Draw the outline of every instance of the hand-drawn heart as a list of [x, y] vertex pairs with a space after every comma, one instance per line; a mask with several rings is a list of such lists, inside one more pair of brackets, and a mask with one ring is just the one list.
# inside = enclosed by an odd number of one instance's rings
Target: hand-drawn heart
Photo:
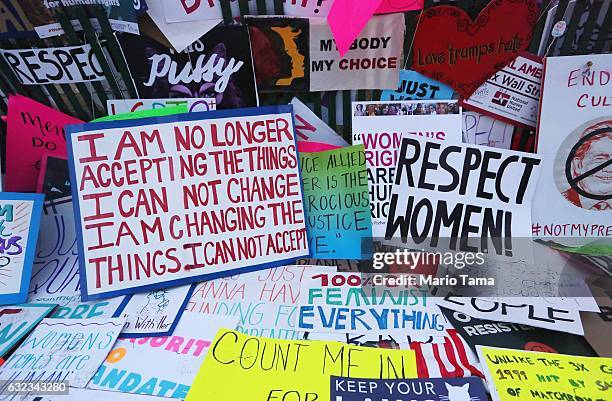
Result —
[[495, 73], [508, 64], [527, 48], [531, 39], [533, 29], [538, 17], [538, 7], [535, 0], [492, 0], [473, 21], [462, 9], [450, 6], [439, 6], [430, 8], [424, 11], [415, 33], [414, 46], [414, 56], [412, 69], [451, 86], [464, 98], [468, 98], [479, 86]]

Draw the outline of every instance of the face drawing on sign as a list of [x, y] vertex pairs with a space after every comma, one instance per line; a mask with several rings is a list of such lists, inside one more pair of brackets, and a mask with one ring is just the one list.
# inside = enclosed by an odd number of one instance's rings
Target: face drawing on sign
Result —
[[563, 195], [568, 201], [581, 208], [598, 211], [612, 211], [612, 118], [587, 127], [580, 135], [579, 139], [570, 152], [565, 163], [565, 177], [571, 188], [564, 191]]
[[452, 386], [445, 382], [446, 389], [448, 390], [448, 396], [440, 396], [440, 401], [479, 401], [479, 398], [477, 397], [472, 398], [469, 393], [469, 382], [461, 386]]
[[262, 56], [254, 58], [257, 83], [268, 83], [277, 86], [290, 86], [294, 80], [305, 77], [304, 61], [305, 63], [305, 56], [301, 54], [297, 43], [303, 31], [299, 28], [290, 26], [280, 27], [271, 27], [269, 31], [256, 26], [250, 26], [249, 30], [251, 37], [251, 41], [253, 52]]

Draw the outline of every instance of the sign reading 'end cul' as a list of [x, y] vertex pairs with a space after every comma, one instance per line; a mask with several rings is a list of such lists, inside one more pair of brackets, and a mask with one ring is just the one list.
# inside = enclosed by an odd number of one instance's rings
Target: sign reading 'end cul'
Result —
[[77, 125], [68, 127], [71, 177], [79, 242], [82, 296], [84, 300], [101, 298], [204, 280], [288, 263], [308, 253], [300, 179], [291, 106], [197, 113], [150, 119]]

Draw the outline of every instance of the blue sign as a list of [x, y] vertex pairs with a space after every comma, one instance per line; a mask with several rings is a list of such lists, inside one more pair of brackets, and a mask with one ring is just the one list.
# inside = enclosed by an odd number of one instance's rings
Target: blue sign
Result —
[[406, 100], [448, 100], [452, 99], [454, 93], [452, 88], [446, 85], [425, 76], [415, 71], [409, 70], [400, 70], [399, 83], [397, 90], [384, 90], [381, 94], [381, 101]]

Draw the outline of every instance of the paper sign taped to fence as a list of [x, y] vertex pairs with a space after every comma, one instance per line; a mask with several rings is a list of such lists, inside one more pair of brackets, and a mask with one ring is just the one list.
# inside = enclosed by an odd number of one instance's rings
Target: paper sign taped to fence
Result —
[[570, 355], [566, 355], [479, 346], [477, 350], [486, 379], [494, 401], [508, 401], [520, 399], [541, 400], [554, 399], [606, 401], [610, 399], [610, 377], [612, 373], [612, 358], [585, 357]]
[[177, 106], [185, 104], [188, 108], [188, 112], [196, 112], [216, 110], [216, 98], [167, 98], [165, 99], [111, 99], [107, 100], [107, 111], [109, 115], [114, 115], [131, 112]]
[[281, 265], [308, 254], [308, 248], [295, 139], [290, 105], [234, 111], [196, 113], [147, 119], [147, 125], [140, 125], [138, 119], [69, 127], [70, 166], [80, 243], [81, 291], [84, 300], [168, 287]]
[[[415, 352], [353, 346], [331, 341], [293, 341], [251, 337], [235, 331], [222, 330], [218, 333], [185, 401], [209, 400], [230, 401], [245, 399], [256, 401], [264, 401], [282, 397], [287, 394], [286, 398], [300, 396], [300, 399], [317, 400], [330, 400], [330, 376], [340, 376], [374, 378], [417, 378]], [[240, 377], [240, 385], [232, 386], [227, 385], [227, 377]]]
[[612, 170], [611, 166], [612, 142], [612, 100], [610, 96], [612, 63], [608, 54], [546, 58], [537, 143], [537, 152], [543, 156], [543, 170], [535, 197], [533, 211], [533, 235], [539, 237], [552, 238], [556, 241], [568, 245], [582, 245], [592, 241], [594, 237], [612, 237]]
[[42, 381], [49, 381], [68, 380], [71, 387], [85, 387], [113, 346], [123, 326], [123, 321], [119, 319], [105, 319], [97, 318], [68, 320], [64, 319], [44, 319], [2, 366], [0, 377], [2, 384], [0, 388], [6, 394], [7, 389], [13, 382], [36, 379]]
[[22, 84], [29, 85], [72, 83], [86, 82], [104, 80], [104, 73], [91, 46], [87, 45], [67, 47], [51, 48], [8, 50], [2, 50], [2, 55], [10, 66], [15, 74]]
[[311, 19], [310, 24], [310, 91], [320, 91], [358, 89], [393, 89], [397, 87], [405, 27], [404, 15], [400, 14], [390, 14], [382, 16], [374, 16], [355, 40], [346, 54], [342, 58], [338, 53], [333, 36], [325, 19]]
[[181, 319], [173, 335], [160, 337], [147, 337], [139, 339], [119, 339], [88, 385], [88, 388], [114, 391], [110, 398], [114, 400], [116, 392], [184, 399], [205, 357], [218, 330], [235, 328], [237, 317], [219, 316], [186, 312]]
[[531, 238], [531, 200], [535, 191], [541, 159], [533, 154], [469, 145], [449, 145], [427, 141], [418, 137], [403, 137], [393, 186], [385, 234], [386, 239], [401, 238], [401, 242], [436, 247], [440, 238], [449, 239], [449, 248], [456, 251], [478, 252], [509, 257], [514, 256], [529, 258], [530, 249], [523, 250], [520, 246], [513, 247], [512, 238]]
[[536, 127], [540, 96], [541, 92], [540, 86], [543, 72], [543, 66], [540, 59], [525, 52], [502, 69], [495, 73], [468, 98], [462, 101], [463, 106], [509, 123], [532, 127]]
[[482, 380], [477, 377], [455, 378], [444, 379], [440, 378], [401, 380], [383, 380], [353, 379], [341, 377], [331, 377], [331, 401], [362, 401], [366, 400], [373, 401], [403, 400], [418, 401], [487, 401], [486, 391]]
[[40, 194], [30, 194], [3, 192], [0, 195], [0, 242], [2, 246], [0, 252], [0, 266], [2, 274], [0, 276], [0, 305], [15, 304], [25, 302], [31, 275], [36, 245], [39, 233], [39, 226], [44, 196]]
[[35, 192], [40, 168], [40, 162], [44, 153], [51, 151], [63, 155], [66, 151], [66, 143], [64, 127], [67, 124], [78, 124], [82, 121], [62, 113], [57, 110], [20, 95], [9, 96], [7, 125], [6, 175], [4, 181], [4, 190], [20, 192]]
[[504, 149], [510, 149], [511, 147], [515, 126], [480, 113], [463, 109], [463, 135], [464, 143], [494, 147]]

